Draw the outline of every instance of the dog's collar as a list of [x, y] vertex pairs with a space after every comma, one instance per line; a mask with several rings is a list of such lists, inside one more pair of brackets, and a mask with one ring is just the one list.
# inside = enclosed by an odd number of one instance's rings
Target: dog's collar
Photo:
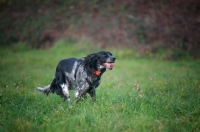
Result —
[[98, 76], [102, 74], [101, 73], [100, 71], [94, 71], [94, 74]]

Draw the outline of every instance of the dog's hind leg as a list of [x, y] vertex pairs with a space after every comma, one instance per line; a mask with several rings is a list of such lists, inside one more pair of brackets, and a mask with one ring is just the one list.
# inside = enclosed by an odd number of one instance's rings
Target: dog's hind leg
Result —
[[44, 93], [44, 94], [48, 95], [50, 91], [50, 84], [44, 87], [45, 88], [37, 87], [36, 88], [37, 90]]
[[70, 97], [69, 90], [69, 85], [64, 83], [59, 86], [61, 86], [64, 98], [64, 100], [67, 100], [69, 104], [69, 108], [72, 108]]

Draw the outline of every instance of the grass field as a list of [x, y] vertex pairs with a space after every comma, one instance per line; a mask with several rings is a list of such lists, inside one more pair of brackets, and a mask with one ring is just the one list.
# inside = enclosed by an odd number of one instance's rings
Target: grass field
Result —
[[57, 45], [50, 49], [46, 50], [32, 50], [22, 45], [16, 47], [0, 49], [0, 132], [16, 131], [25, 132], [38, 131], [57, 132], [61, 131], [69, 132], [73, 131], [82, 132], [123, 132], [137, 132], [150, 131], [154, 132], [159, 131], [177, 131], [181, 132], [188, 131], [200, 131], [200, 61], [189, 60], [185, 61], [166, 61], [141, 58], [136, 54], [129, 51], [117, 50], [111, 50], [117, 59], [114, 69], [105, 73], [102, 77], [102, 82], [97, 91], [97, 103], [93, 105], [91, 99], [75, 104], [73, 108], [69, 109], [67, 103], [57, 95], [53, 94], [47, 97], [35, 90], [35, 86], [43, 86], [48, 84], [53, 80], [55, 68], [59, 60], [70, 57], [83, 57], [89, 53], [99, 50], [92, 47], [89, 43], [84, 46], [68, 41], [60, 41]]

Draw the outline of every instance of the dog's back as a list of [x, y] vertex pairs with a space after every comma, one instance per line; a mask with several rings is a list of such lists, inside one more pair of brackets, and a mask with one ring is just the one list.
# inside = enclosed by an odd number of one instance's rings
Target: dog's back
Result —
[[64, 71], [70, 73], [73, 71], [74, 67], [78, 66], [75, 64], [78, 59], [74, 58], [70, 58], [68, 59], [64, 59], [59, 62], [57, 68], [56, 67], [56, 72]]

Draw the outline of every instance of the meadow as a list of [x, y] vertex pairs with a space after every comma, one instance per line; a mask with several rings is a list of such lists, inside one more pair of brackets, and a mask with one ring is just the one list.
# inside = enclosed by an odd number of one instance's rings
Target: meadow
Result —
[[[73, 108], [68, 108], [68, 104], [58, 96], [54, 94], [46, 96], [35, 90], [35, 86], [44, 86], [50, 83], [54, 77], [55, 68], [59, 60], [70, 57], [76, 57], [80, 58], [101, 49], [92, 46], [87, 42], [83, 45], [70, 41], [60, 41], [53, 48], [42, 50], [36, 50], [28, 48], [22, 44], [8, 48], [1, 48], [0, 53], [0, 132], [7, 132], [11, 131], [16, 132], [29, 132], [34, 131], [61, 132], [65, 131], [70, 132], [120, 132], [142, 132], [147, 131], [158, 132], [177, 131], [181, 132], [188, 131], [200, 131], [200, 60], [185, 60], [173, 61], [140, 57], [135, 53], [129, 50], [109, 49], [117, 59], [115, 65], [114, 69], [110, 71], [106, 71], [102, 77], [102, 81], [100, 85], [97, 89], [97, 101], [94, 105], [90, 98], [79, 103], [73, 104]], [[73, 102], [73, 91], [71, 91], [72, 100]]]

